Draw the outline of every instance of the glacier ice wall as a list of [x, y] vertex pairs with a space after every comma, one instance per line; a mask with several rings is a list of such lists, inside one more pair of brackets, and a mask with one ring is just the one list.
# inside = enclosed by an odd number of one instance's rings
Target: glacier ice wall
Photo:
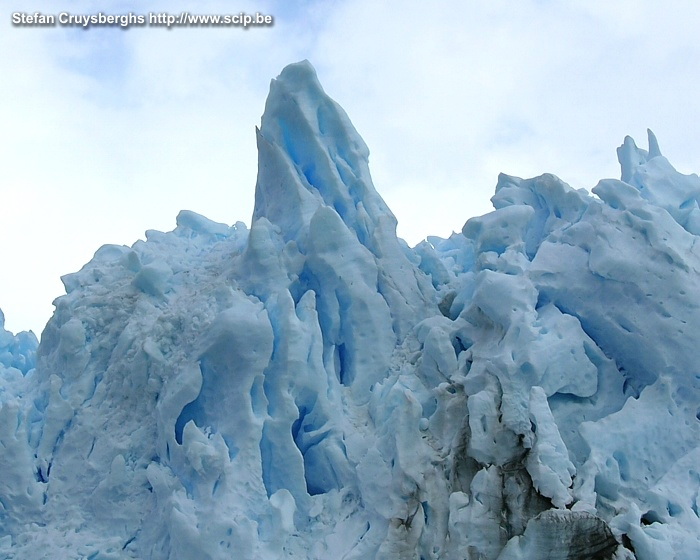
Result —
[[700, 178], [678, 174], [662, 155], [651, 132], [647, 152], [628, 138], [618, 152], [623, 180], [604, 180], [589, 194], [548, 175], [526, 180], [500, 175], [490, 215], [472, 219], [448, 239], [432, 237], [412, 249], [396, 237], [396, 220], [371, 183], [367, 148], [342, 109], [324, 93], [310, 64], [290, 64], [272, 84], [258, 136], [259, 168], [252, 226], [227, 226], [183, 210], [172, 233], [150, 232], [132, 247], [103, 246], [80, 272], [63, 277], [65, 289], [37, 347], [32, 334], [0, 333], [0, 554], [10, 559], [217, 559], [342, 558], [347, 560], [696, 559], [700, 548], [700, 339], [699, 286]]

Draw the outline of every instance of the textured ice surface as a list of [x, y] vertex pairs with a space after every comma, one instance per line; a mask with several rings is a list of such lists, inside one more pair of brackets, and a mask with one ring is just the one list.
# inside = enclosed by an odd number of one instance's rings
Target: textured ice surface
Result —
[[431, 238], [412, 249], [395, 236], [396, 220], [373, 187], [368, 168], [368, 150], [341, 108], [323, 92], [309, 63], [289, 65], [272, 84], [258, 136], [259, 170], [252, 226], [226, 226], [183, 210], [172, 233], [150, 232], [132, 247], [103, 246], [82, 270], [63, 278], [66, 289], [38, 345], [32, 334], [0, 333], [0, 557], [12, 559], [240, 559], [451, 560], [582, 559], [697, 560], [700, 547], [700, 318], [698, 299], [700, 292], [700, 179], [675, 172], [650, 134], [648, 153], [627, 138], [618, 152], [623, 180], [603, 180], [590, 195], [548, 175], [526, 180], [501, 175], [493, 200], [495, 212], [471, 220], [449, 239]]

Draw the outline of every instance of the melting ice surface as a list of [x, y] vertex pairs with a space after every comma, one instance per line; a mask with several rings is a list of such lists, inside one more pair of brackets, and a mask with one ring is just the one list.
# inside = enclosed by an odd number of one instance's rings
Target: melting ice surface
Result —
[[66, 288], [38, 346], [32, 334], [0, 332], [0, 556], [10, 559], [341, 559], [352, 560], [697, 559], [700, 548], [700, 260], [700, 179], [675, 172], [651, 135], [647, 152], [628, 139], [618, 151], [623, 180], [602, 180], [590, 195], [548, 175], [527, 180], [501, 175], [490, 215], [472, 219], [448, 240], [434, 237], [412, 249], [395, 236], [396, 220], [371, 184], [367, 149], [341, 108], [323, 92], [309, 63], [289, 65], [273, 83], [258, 136], [259, 170], [252, 227], [223, 225], [183, 210], [172, 233], [150, 232], [132, 247], [103, 246], [80, 272], [62, 278]]

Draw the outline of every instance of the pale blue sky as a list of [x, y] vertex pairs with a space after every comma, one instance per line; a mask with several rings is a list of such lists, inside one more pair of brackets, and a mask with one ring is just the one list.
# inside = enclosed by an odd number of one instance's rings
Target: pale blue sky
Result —
[[615, 149], [628, 133], [644, 145], [647, 126], [657, 134], [664, 154], [683, 172], [700, 171], [700, 105], [697, 101], [700, 52], [697, 36], [700, 6], [696, 1], [655, 2], [651, 0], [564, 2], [481, 0], [379, 2], [366, 0], [300, 1], [109, 2], [38, 0], [30, 6], [48, 15], [66, 11], [78, 14], [160, 11], [202, 13], [260, 12], [276, 16], [274, 27], [255, 29], [117, 29], [16, 28], [10, 24], [11, 13], [25, 2], [4, 2], [0, 10], [0, 213], [0, 301], [8, 328], [40, 331], [53, 310], [51, 300], [64, 293], [59, 276], [79, 269], [103, 243], [133, 244], [148, 229], [171, 230], [178, 210], [189, 209], [225, 223], [251, 220], [256, 164], [254, 129], [262, 112], [269, 82], [287, 63], [309, 58], [327, 92], [341, 103], [370, 148], [375, 185], [399, 219], [399, 233], [412, 245], [428, 235], [447, 236], [472, 216], [488, 212], [498, 171], [528, 177], [551, 171], [575, 187], [592, 188], [600, 177], [619, 177]]

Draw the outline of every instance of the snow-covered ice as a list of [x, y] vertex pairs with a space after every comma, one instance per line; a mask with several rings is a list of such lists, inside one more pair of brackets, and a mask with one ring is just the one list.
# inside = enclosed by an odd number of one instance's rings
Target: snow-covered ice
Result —
[[272, 84], [258, 136], [259, 168], [252, 226], [216, 224], [190, 211], [180, 212], [173, 232], [151, 231], [132, 247], [104, 245], [81, 271], [62, 278], [66, 289], [38, 344], [32, 333], [8, 334], [0, 314], [0, 557], [11, 559], [234, 559], [457, 560], [582, 559], [697, 560], [700, 550], [700, 263], [700, 178], [675, 172], [650, 132], [648, 152], [627, 138], [618, 152], [622, 180], [603, 179], [589, 195], [548, 174], [526, 180], [501, 174], [493, 198], [494, 212], [472, 220], [448, 239], [432, 237], [412, 249], [396, 236], [396, 220], [371, 183], [367, 148], [342, 109], [323, 92], [310, 63], [290, 64]]

